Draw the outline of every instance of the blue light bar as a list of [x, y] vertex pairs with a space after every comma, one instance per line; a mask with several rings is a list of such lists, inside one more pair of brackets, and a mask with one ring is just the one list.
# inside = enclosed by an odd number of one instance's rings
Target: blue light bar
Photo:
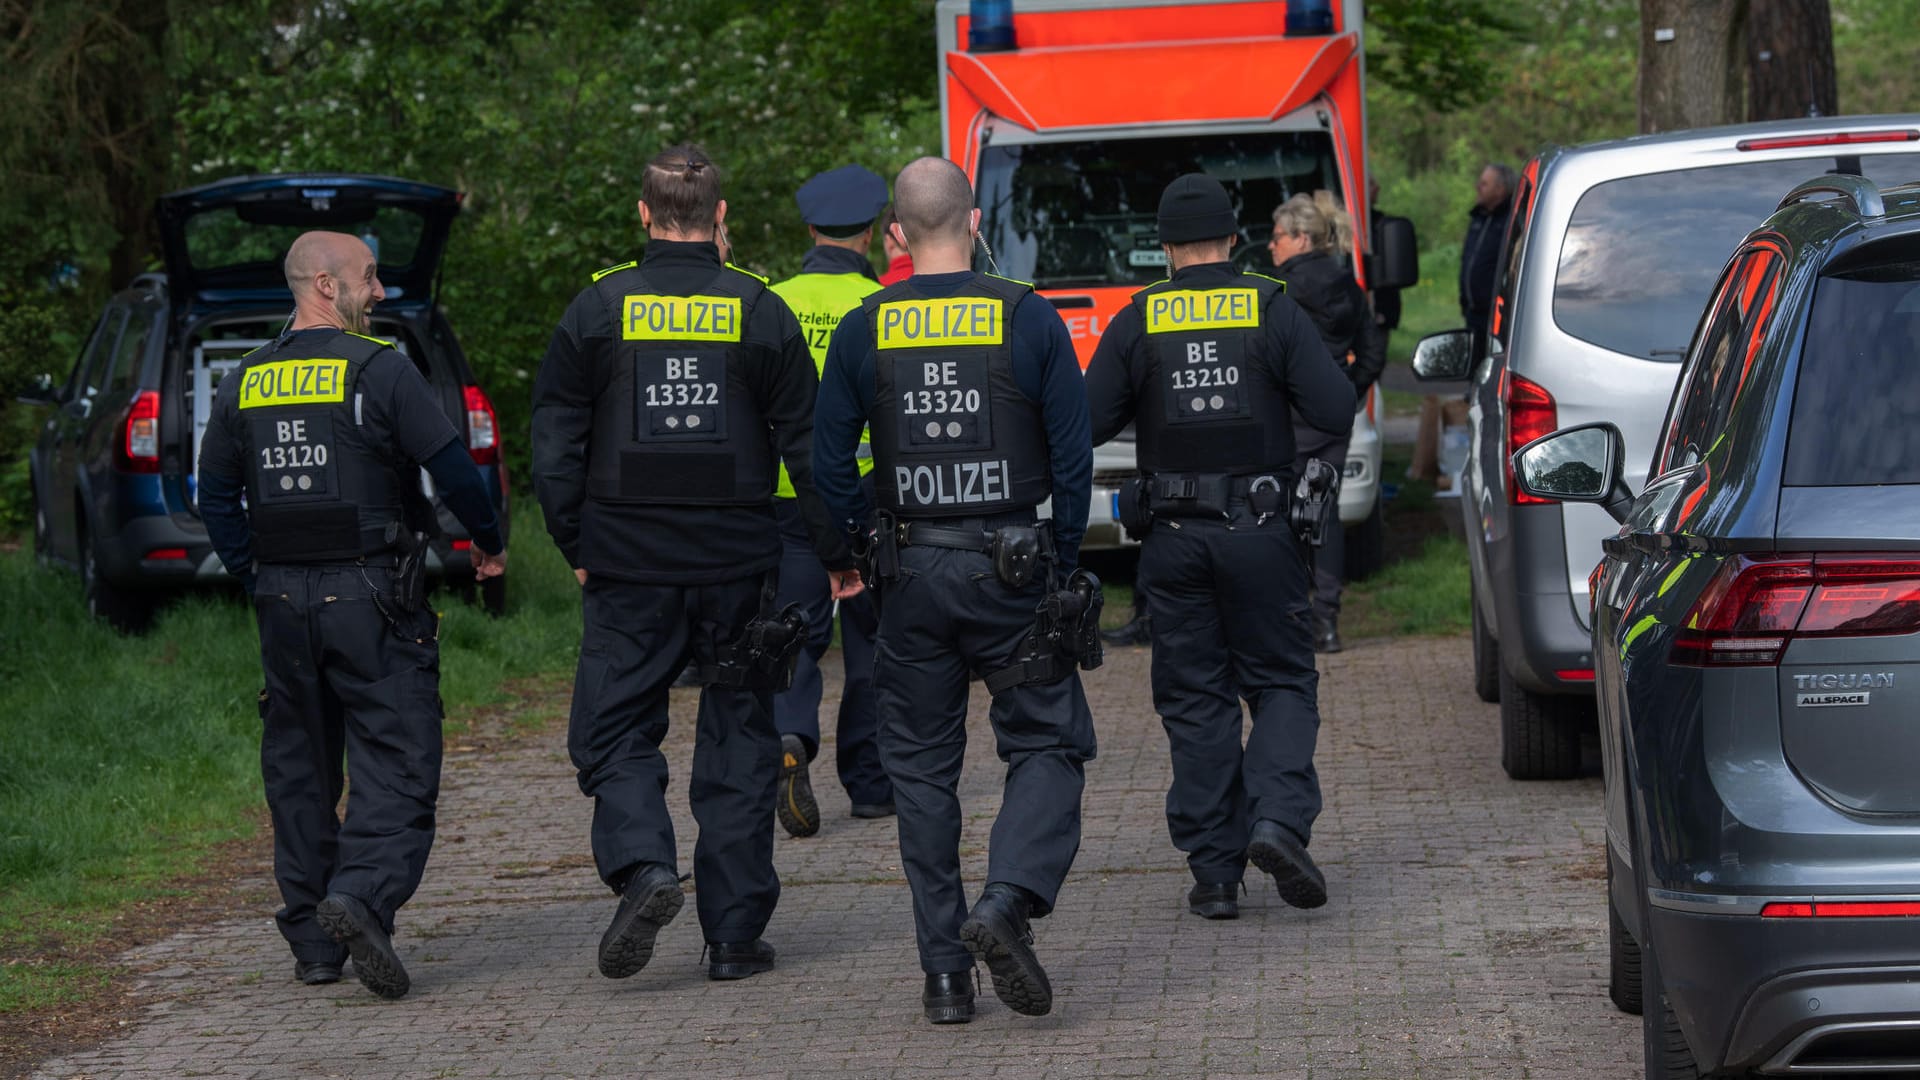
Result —
[[1309, 36], [1331, 34], [1334, 30], [1334, 19], [1331, 0], [1286, 0], [1286, 35], [1291, 36]]
[[1012, 0], [971, 0], [969, 14], [968, 52], [988, 52], [1009, 51], [1017, 49], [1013, 19]]

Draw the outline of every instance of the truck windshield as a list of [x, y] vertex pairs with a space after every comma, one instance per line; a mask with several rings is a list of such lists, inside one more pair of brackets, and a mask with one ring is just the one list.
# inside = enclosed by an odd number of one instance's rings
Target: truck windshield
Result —
[[1264, 247], [1270, 232], [1273, 210], [1291, 195], [1325, 188], [1340, 197], [1333, 142], [1325, 132], [1258, 132], [986, 146], [982, 152], [977, 194], [982, 213], [981, 231], [994, 254], [1000, 274], [1046, 288], [1143, 285], [1166, 276], [1164, 253], [1159, 246], [1156, 217], [1161, 192], [1175, 177], [1202, 171], [1221, 181], [1234, 201], [1242, 229], [1241, 243]]

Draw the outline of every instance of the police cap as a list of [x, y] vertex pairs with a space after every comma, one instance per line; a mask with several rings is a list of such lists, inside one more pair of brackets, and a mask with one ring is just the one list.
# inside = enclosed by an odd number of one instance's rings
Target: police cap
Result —
[[1237, 234], [1239, 227], [1232, 203], [1224, 187], [1215, 179], [1203, 173], [1191, 173], [1179, 177], [1166, 188], [1158, 206], [1158, 222], [1161, 244], [1176, 244], [1224, 238]]
[[844, 238], [856, 235], [870, 226], [887, 204], [889, 197], [886, 183], [880, 176], [857, 164], [849, 164], [814, 176], [799, 188], [795, 198], [804, 221], [829, 237]]

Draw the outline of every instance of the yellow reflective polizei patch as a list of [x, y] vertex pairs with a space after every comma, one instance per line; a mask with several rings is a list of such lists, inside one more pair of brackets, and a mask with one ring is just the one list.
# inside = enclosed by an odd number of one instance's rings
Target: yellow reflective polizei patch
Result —
[[684, 297], [636, 294], [624, 297], [621, 327], [622, 339], [629, 341], [741, 341], [742, 304], [739, 297], [691, 296]]
[[1234, 288], [1209, 290], [1171, 290], [1150, 295], [1146, 300], [1146, 333], [1155, 334], [1237, 328], [1259, 328], [1258, 290]]
[[985, 346], [1002, 344], [1004, 337], [1003, 304], [995, 298], [956, 297], [942, 299], [906, 300], [883, 303], [878, 309], [877, 348], [888, 349], [952, 346]]
[[339, 403], [346, 399], [345, 375], [348, 361], [340, 358], [285, 359], [246, 368], [241, 380], [238, 409], [297, 405]]

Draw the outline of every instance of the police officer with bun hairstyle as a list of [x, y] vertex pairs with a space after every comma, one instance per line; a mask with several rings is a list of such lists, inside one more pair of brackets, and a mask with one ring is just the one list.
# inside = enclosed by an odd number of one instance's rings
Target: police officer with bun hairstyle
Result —
[[[1076, 668], [1098, 664], [1098, 582], [1074, 569], [1090, 498], [1091, 457], [1083, 382], [1063, 320], [1030, 286], [971, 270], [979, 217], [966, 176], [949, 161], [925, 157], [903, 168], [895, 183], [898, 238], [913, 253], [914, 276], [868, 297], [842, 320], [832, 338], [817, 407], [815, 457], [821, 494], [836, 520], [859, 535], [865, 577], [874, 584], [881, 616], [875, 681], [879, 702], [881, 759], [894, 785], [902, 859], [912, 893], [928, 1020], [961, 1024], [974, 1016], [973, 960], [986, 965], [999, 998], [1019, 1013], [1042, 1016], [1052, 1008], [1051, 984], [1033, 949], [1029, 920], [1049, 914], [1079, 845], [1084, 764], [1095, 755], [1094, 729]], [[969, 678], [982, 678], [993, 698], [990, 720], [1007, 774], [983, 892], [969, 911], [957, 855], [963, 817], [955, 788], [964, 758]], [[862, 430], [870, 426], [877, 508], [863, 491], [856, 463]], [[1052, 523], [1037, 522], [1035, 507], [1052, 495]]]
[[[817, 368], [823, 366], [832, 329], [869, 294], [881, 288], [865, 255], [871, 246], [874, 221], [889, 201], [885, 180], [869, 170], [852, 164], [816, 175], [799, 189], [795, 199], [813, 240], [799, 274], [769, 287], [794, 310]], [[774, 721], [782, 741], [781, 775], [776, 804], [777, 818], [789, 834], [798, 837], [816, 834], [822, 822], [807, 768], [820, 746], [819, 710], [824, 692], [819, 665], [832, 640], [834, 606], [822, 568], [797, 507], [792, 482], [782, 468], [774, 505], [782, 540], [779, 604], [800, 603], [808, 628], [806, 643], [798, 658], [792, 687], [774, 698]], [[894, 814], [893, 792], [879, 761], [872, 679], [877, 618], [869, 597], [860, 595], [839, 602], [844, 680], [838, 715], [836, 765], [856, 818], [880, 818]], [[863, 476], [872, 470], [872, 457], [863, 438], [858, 465]]]
[[[1333, 474], [1315, 468], [1306, 491], [1296, 484], [1290, 407], [1315, 428], [1346, 438], [1354, 409], [1354, 387], [1332, 360], [1313, 324], [1277, 280], [1234, 270], [1227, 257], [1240, 225], [1225, 187], [1204, 174], [1188, 174], [1168, 185], [1159, 207], [1160, 238], [1172, 275], [1142, 290], [1112, 318], [1089, 365], [1086, 382], [1094, 441], [1104, 442], [1135, 421], [1141, 478], [1121, 491], [1122, 522], [1143, 539], [1139, 574], [1151, 614], [1153, 696], [1172, 747], [1173, 782], [1167, 798], [1168, 830], [1194, 875], [1188, 909], [1210, 919], [1233, 919], [1246, 863], [1272, 876], [1283, 901], [1296, 907], [1318, 907], [1327, 899], [1324, 877], [1305, 850], [1321, 801], [1313, 758], [1318, 726], [1317, 681], [1310, 621], [1308, 558], [1298, 531], [1313, 533], [1333, 510]], [[1252, 733], [1242, 748], [1242, 699], [1252, 715]]]
[[[419, 468], [426, 467], [447, 506], [470, 532], [475, 573], [482, 580], [504, 572], [504, 541], [485, 483], [420, 370], [388, 342], [368, 336], [371, 308], [384, 297], [372, 251], [355, 236], [311, 231], [292, 243], [284, 263], [296, 307], [287, 330], [222, 379], [200, 450], [199, 509], [221, 561], [254, 598], [266, 685], [261, 695], [263, 779], [274, 831], [275, 875], [284, 903], [275, 919], [295, 958], [295, 977], [308, 985], [337, 982], [349, 954], [360, 982], [382, 998], [399, 998], [410, 990], [410, 978], [391, 943], [395, 916], [419, 884], [433, 838], [442, 750], [436, 614], [424, 603], [420, 561], [436, 516], [420, 489]], [[354, 778], [344, 820], [335, 815], [344, 787], [343, 756]]]
[[551, 535], [583, 586], [583, 634], [567, 741], [582, 792], [593, 799], [592, 849], [601, 878], [622, 898], [598, 948], [598, 969], [608, 978], [630, 977], [650, 961], [657, 933], [683, 906], [674, 833], [665, 798], [669, 688], [688, 664], [702, 682], [688, 795], [699, 830], [692, 863], [711, 979], [736, 979], [772, 969], [775, 950], [761, 938], [780, 893], [772, 859], [772, 820], [781, 744], [772, 722], [771, 694], [784, 686], [806, 629], [798, 611], [775, 606], [781, 539], [772, 508], [777, 454], [791, 476], [800, 512], [837, 598], [849, 598], [861, 588], [842, 534], [830, 526], [813, 491], [809, 451], [817, 376], [801, 326], [762, 279], [721, 262], [725, 209], [717, 167], [700, 148], [684, 144], [662, 152], [644, 167], [638, 212], [650, 238], [641, 260], [601, 269], [563, 314], [535, 381], [532, 440], [534, 481]]

